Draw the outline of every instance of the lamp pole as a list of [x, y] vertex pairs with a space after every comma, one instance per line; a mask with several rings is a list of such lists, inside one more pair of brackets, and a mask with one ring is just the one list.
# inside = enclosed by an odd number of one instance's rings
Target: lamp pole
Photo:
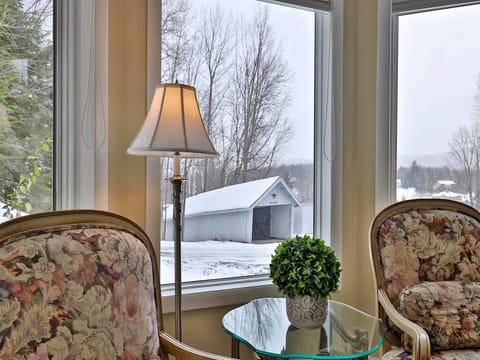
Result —
[[174, 154], [174, 173], [170, 180], [170, 181], [173, 186], [173, 200], [174, 204], [173, 213], [174, 235], [174, 262], [175, 284], [175, 335], [178, 340], [182, 341], [182, 311], [181, 302], [182, 294], [181, 263], [181, 234], [182, 230], [181, 213], [181, 191], [182, 183], [185, 179], [180, 174], [180, 156], [178, 152]]

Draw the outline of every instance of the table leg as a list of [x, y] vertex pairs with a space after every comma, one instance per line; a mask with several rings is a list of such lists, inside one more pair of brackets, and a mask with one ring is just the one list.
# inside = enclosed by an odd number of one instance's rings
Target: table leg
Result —
[[233, 337], [232, 336], [231, 351], [232, 357], [238, 359], [240, 358], [239, 349], [239, 340]]

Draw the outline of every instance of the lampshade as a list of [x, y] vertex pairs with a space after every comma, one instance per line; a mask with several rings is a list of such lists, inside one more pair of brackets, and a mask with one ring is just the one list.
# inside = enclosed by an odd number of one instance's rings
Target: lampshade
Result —
[[195, 158], [214, 157], [218, 156], [208, 136], [202, 120], [194, 87], [181, 84], [161, 84], [156, 88], [151, 106], [141, 129], [127, 151], [128, 154], [136, 155], [166, 157], [172, 157], [178, 154], [182, 157]]

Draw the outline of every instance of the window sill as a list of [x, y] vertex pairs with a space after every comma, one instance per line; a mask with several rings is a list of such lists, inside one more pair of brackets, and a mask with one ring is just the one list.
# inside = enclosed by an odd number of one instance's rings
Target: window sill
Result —
[[[226, 279], [211, 281], [201, 281], [184, 283], [182, 287], [182, 310], [196, 310], [236, 304], [245, 303], [256, 298], [263, 297], [277, 297], [281, 296], [275, 287], [267, 277], [263, 276], [252, 276], [252, 277], [233, 279]], [[169, 284], [161, 286], [162, 298], [163, 313], [173, 313], [175, 307], [174, 284]]]

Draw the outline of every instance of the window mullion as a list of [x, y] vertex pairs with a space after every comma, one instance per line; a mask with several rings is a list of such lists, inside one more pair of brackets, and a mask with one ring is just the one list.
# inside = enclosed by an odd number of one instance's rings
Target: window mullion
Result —
[[256, 0], [262, 2], [284, 5], [287, 5], [309, 9], [322, 10], [327, 11], [331, 10], [330, 0]]
[[379, 3], [377, 14], [378, 18], [377, 43], [377, 107], [376, 111], [377, 115], [376, 128], [376, 195], [375, 204], [377, 211], [383, 208], [392, 202], [395, 198], [395, 194], [396, 166], [391, 161], [396, 158], [396, 153], [395, 149], [396, 143], [396, 127], [392, 122], [391, 98], [392, 84], [392, 67], [393, 55], [391, 51], [392, 45], [392, 6], [391, 1], [383, 1]]
[[73, 0], [57, 1], [56, 92], [57, 96], [56, 127], [56, 209], [91, 208], [95, 207], [94, 194], [94, 170], [96, 145], [95, 86], [95, 69], [94, 20], [95, 2], [91, 0], [78, 2]]
[[469, 0], [392, 0], [392, 13], [410, 13], [422, 11], [427, 11], [440, 9], [445, 8], [463, 6], [469, 5], [476, 4], [480, 3], [480, 1], [476, 0], [475, 1]]

